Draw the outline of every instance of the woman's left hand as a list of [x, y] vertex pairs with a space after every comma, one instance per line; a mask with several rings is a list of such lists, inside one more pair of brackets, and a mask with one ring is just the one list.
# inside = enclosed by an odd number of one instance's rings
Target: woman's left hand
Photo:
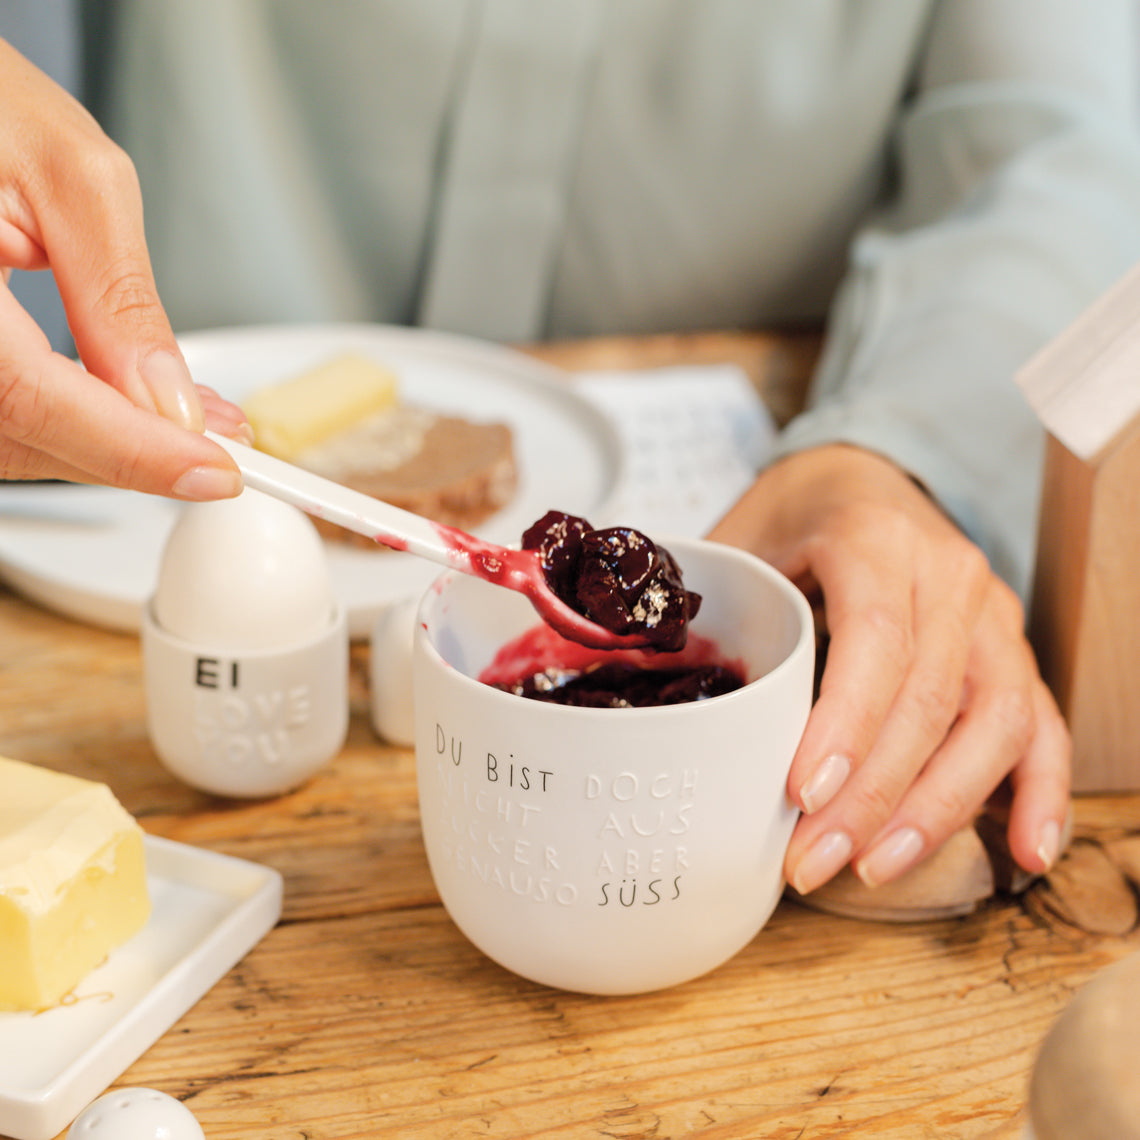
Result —
[[787, 880], [802, 894], [819, 887], [850, 862], [865, 884], [882, 884], [903, 874], [975, 817], [992, 793], [1008, 778], [1012, 792], [1008, 836], [1014, 859], [1029, 872], [1045, 871], [1057, 857], [1071, 787], [1069, 735], [1025, 637], [1023, 608], [1013, 591], [992, 572], [982, 554], [908, 475], [883, 458], [855, 447], [831, 444], [786, 457], [763, 473], [708, 537], [751, 550], [779, 568], [822, 607], [829, 643], [820, 691], [793, 762], [788, 783], [789, 796], [803, 809], [786, 857]]

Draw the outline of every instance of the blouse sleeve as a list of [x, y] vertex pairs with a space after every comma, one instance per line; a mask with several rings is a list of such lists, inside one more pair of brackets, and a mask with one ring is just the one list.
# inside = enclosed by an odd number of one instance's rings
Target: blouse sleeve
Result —
[[788, 426], [779, 444], [780, 455], [827, 442], [849, 442], [885, 455], [916, 477], [987, 554], [996, 572], [1026, 596], [1034, 553], [1043, 432], [1013, 380], [1020, 365], [1140, 258], [1140, 140], [1135, 129], [1137, 36], [1131, 0], [945, 0], [934, 7], [912, 97], [901, 110], [896, 139], [898, 189], [888, 207], [861, 230], [852, 247], [849, 270], [834, 303], [823, 353], [806, 410]]

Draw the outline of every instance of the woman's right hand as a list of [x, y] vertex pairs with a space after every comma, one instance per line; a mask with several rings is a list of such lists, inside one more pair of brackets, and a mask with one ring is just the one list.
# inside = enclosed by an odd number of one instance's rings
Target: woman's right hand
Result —
[[[191, 500], [232, 497], [241, 491], [241, 476], [225, 451], [201, 434], [203, 426], [248, 441], [250, 429], [238, 407], [193, 383], [157, 294], [145, 241], [141, 195], [133, 165], [76, 100], [4, 42], [0, 41], [0, 344], [0, 478], [54, 478], [100, 483]], [[52, 351], [46, 337], [6, 286], [11, 269], [53, 271], [82, 365]]]

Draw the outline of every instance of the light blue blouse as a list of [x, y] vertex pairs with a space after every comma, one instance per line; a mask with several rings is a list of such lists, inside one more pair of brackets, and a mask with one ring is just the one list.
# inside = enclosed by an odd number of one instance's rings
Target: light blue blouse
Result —
[[889, 455], [922, 481], [1024, 594], [1032, 562], [1042, 434], [1012, 380], [1016, 367], [1140, 257], [1140, 155], [1132, 114], [1137, 106], [1132, 0], [355, 0], [116, 0], [113, 21], [92, 40], [102, 119], [139, 167], [155, 274], [176, 330], [256, 322], [352, 320], [410, 323], [509, 341], [608, 333], [831, 321], [810, 408], [784, 432], [782, 449], [844, 439]]

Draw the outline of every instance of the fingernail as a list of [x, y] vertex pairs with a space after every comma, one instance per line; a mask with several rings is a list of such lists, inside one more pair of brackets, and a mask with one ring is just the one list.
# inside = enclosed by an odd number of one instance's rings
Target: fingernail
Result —
[[825, 758], [801, 789], [800, 796], [804, 811], [809, 814], [816, 812], [830, 801], [846, 780], [851, 770], [851, 761], [843, 754], [832, 754]]
[[830, 879], [848, 862], [853, 850], [853, 842], [847, 834], [834, 830], [819, 837], [800, 860], [791, 877], [792, 887], [801, 894], [806, 894]]
[[202, 466], [188, 469], [177, 481], [171, 491], [176, 498], [192, 501], [205, 501], [235, 497], [242, 491], [243, 485], [240, 473], [222, 468]]
[[1042, 871], [1047, 871], [1052, 868], [1059, 854], [1060, 840], [1060, 826], [1056, 821], [1050, 820], [1043, 825], [1040, 832], [1036, 853], [1042, 864]]
[[873, 887], [894, 879], [912, 866], [922, 854], [924, 847], [924, 838], [915, 828], [905, 827], [897, 830], [889, 835], [874, 847], [855, 865], [855, 871], [865, 885]]
[[195, 431], [201, 431], [204, 427], [204, 416], [200, 399], [187, 367], [179, 357], [167, 350], [155, 350], [148, 355], [140, 362], [139, 373], [152, 396], [158, 413], [179, 425]]

